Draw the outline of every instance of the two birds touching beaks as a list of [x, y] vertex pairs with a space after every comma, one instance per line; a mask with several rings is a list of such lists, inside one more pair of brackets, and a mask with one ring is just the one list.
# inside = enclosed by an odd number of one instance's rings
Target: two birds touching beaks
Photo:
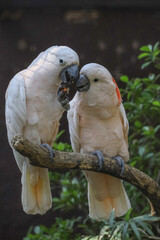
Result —
[[[118, 86], [110, 73], [105, 67], [95, 63], [90, 63], [83, 66], [79, 74], [78, 70], [79, 60], [77, 53], [70, 48], [65, 46], [54, 46], [39, 54], [37, 58], [25, 69], [15, 75], [10, 82], [6, 92], [6, 102], [5, 111], [8, 140], [11, 147], [11, 140], [18, 132], [31, 141], [40, 144], [47, 144], [52, 147], [53, 142], [56, 138], [59, 128], [59, 121], [64, 111], [67, 110], [67, 114], [71, 144], [74, 152], [81, 153], [97, 153], [97, 157], [101, 153], [110, 157], [120, 157], [125, 161], [129, 161], [128, 142], [128, 131], [129, 127], [128, 122]], [[87, 171], [83, 171], [88, 183], [88, 192], [89, 216], [94, 219], [101, 220], [109, 218], [112, 209], [115, 209], [115, 216], [121, 216], [125, 214], [131, 206], [122, 182], [120, 179], [102, 173]], [[22, 186], [22, 202], [23, 210], [28, 214], [44, 214], [52, 207], [52, 199], [49, 178], [47, 169], [31, 166], [28, 159], [17, 152], [12, 148], [15, 159], [22, 174], [21, 180]], [[76, 84], [77, 91], [73, 99], [69, 103], [68, 94], [68, 88], [71, 83]]]

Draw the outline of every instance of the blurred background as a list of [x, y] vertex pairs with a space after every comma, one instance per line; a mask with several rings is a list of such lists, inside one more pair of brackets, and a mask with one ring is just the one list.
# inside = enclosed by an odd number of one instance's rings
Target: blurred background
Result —
[[[130, 77], [145, 75], [145, 70], [141, 72], [140, 65], [140, 61], [136, 59], [139, 53], [139, 49], [142, 45], [153, 44], [160, 39], [160, 1], [156, 0], [95, 0], [91, 1], [83, 0], [79, 0], [75, 1], [71, 0], [66, 1], [38, 0], [33, 1], [17, 0], [0, 0], [0, 104], [0, 181], [0, 237], [4, 240], [20, 240], [24, 236], [31, 225], [44, 224], [48, 226], [52, 223], [56, 214], [51, 210], [44, 216], [30, 216], [25, 214], [22, 209], [21, 202], [21, 184], [20, 180], [21, 176], [20, 172], [16, 164], [7, 140], [4, 113], [5, 97], [5, 92], [10, 79], [19, 71], [27, 67], [36, 56], [42, 51], [53, 45], [67, 45], [76, 51], [80, 58], [80, 68], [85, 64], [91, 62], [99, 63], [107, 67], [118, 83], [119, 77], [124, 74]], [[66, 130], [60, 139], [64, 142], [70, 143], [66, 121], [66, 114], [63, 115], [60, 128]]]

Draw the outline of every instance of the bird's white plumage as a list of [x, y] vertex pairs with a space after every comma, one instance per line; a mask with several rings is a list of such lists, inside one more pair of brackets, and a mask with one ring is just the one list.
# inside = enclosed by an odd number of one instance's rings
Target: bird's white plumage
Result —
[[[11, 146], [11, 139], [18, 133], [23, 133], [23, 129], [26, 124], [27, 117], [26, 100], [25, 84], [23, 76], [17, 74], [11, 81], [6, 92], [6, 103], [5, 108], [6, 122], [8, 138], [10, 144]], [[22, 172], [23, 160], [24, 162], [24, 157], [14, 150], [13, 150], [15, 157], [15, 158], [20, 169]]]
[[[128, 131], [129, 125], [123, 105], [118, 103], [118, 97], [116, 91], [116, 87], [109, 72], [103, 66], [93, 63], [95, 64], [88, 64], [83, 67], [80, 73], [85, 75], [89, 79], [90, 87], [88, 91], [82, 92], [77, 92], [70, 104], [71, 108], [68, 112], [69, 131], [73, 152], [90, 153], [96, 150], [100, 150], [105, 154], [111, 157], [118, 155], [122, 157], [125, 161], [129, 161], [128, 144]], [[89, 214], [91, 218], [100, 220], [109, 218], [112, 209], [115, 208], [115, 216], [121, 216], [126, 213], [130, 206], [130, 202], [120, 179], [101, 173], [100, 173], [86, 171], [84, 172], [88, 182], [88, 190]], [[95, 78], [100, 81], [93, 82]]]
[[[11, 146], [11, 141], [12, 137], [19, 133], [23, 134], [28, 139], [36, 143], [47, 143], [52, 146], [58, 132], [59, 126], [59, 121], [63, 113], [64, 109], [57, 99], [58, 88], [61, 83], [60, 74], [63, 69], [73, 64], [79, 64], [79, 59], [77, 53], [68, 47], [62, 46], [54, 46], [39, 54], [37, 58], [28, 66], [28, 68], [16, 74], [10, 82], [6, 92], [6, 104], [5, 109], [6, 121], [8, 140]], [[49, 180], [48, 171], [47, 169], [32, 166], [29, 164], [29, 160], [21, 155], [13, 149], [12, 149], [18, 166], [22, 172], [22, 176], [21, 180], [22, 184], [22, 203], [24, 211], [29, 214], [43, 214], [52, 206], [52, 199]], [[63, 64], [58, 60], [63, 59]]]
[[68, 121], [69, 127], [70, 138], [73, 151], [76, 152], [80, 152], [80, 146], [79, 129], [79, 116], [76, 110], [77, 97], [76, 97], [77, 95], [76, 94], [74, 98], [71, 102], [70, 100], [70, 109], [67, 114]]
[[128, 119], [127, 119], [125, 110], [123, 104], [121, 103], [119, 107], [120, 115], [122, 118], [121, 117], [123, 127], [124, 137], [125, 141], [128, 147], [128, 136], [129, 126]]

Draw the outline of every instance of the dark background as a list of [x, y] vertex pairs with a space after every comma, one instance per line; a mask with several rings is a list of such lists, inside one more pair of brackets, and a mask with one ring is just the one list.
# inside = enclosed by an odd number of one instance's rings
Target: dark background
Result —
[[[0, 238], [4, 240], [19, 240], [23, 238], [31, 225], [44, 224], [48, 226], [52, 224], [56, 214], [51, 209], [45, 216], [29, 216], [24, 213], [21, 206], [21, 185], [20, 181], [21, 175], [13, 157], [12, 152], [7, 141], [4, 114], [4, 108], [5, 100], [4, 95], [8, 84], [11, 78], [19, 71], [27, 67], [34, 58], [42, 51], [53, 45], [66, 45], [74, 49], [78, 54], [80, 58], [80, 67], [89, 62], [97, 62], [107, 67], [117, 81], [122, 74], [128, 75], [130, 77], [145, 76], [147, 71], [140, 71], [141, 61], [137, 60], [140, 46], [147, 44], [153, 44], [160, 39], [160, 1], [156, 0], [151, 0], [137, 1], [133, 0], [127, 1], [118, 0], [106, 1], [97, 0], [91, 1], [84, 0], [78, 1], [57, 1], [43, 0], [32, 1], [16, 0], [12, 1], [6, 0], [1, 0], [0, 5], [0, 108], [0, 190]], [[65, 142], [69, 142], [66, 114], [63, 115], [60, 129], [67, 129], [60, 140]]]

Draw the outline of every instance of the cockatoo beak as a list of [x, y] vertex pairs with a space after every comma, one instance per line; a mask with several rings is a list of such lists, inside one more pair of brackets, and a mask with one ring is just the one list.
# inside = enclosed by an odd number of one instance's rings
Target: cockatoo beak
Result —
[[79, 92], [88, 91], [90, 87], [90, 82], [88, 78], [85, 76], [87, 75], [81, 74], [78, 80], [76, 85], [77, 89]]
[[72, 64], [74, 65], [71, 65], [63, 69], [60, 74], [60, 78], [63, 84], [68, 84], [66, 85], [76, 82], [79, 76], [78, 65], [76, 64]]

